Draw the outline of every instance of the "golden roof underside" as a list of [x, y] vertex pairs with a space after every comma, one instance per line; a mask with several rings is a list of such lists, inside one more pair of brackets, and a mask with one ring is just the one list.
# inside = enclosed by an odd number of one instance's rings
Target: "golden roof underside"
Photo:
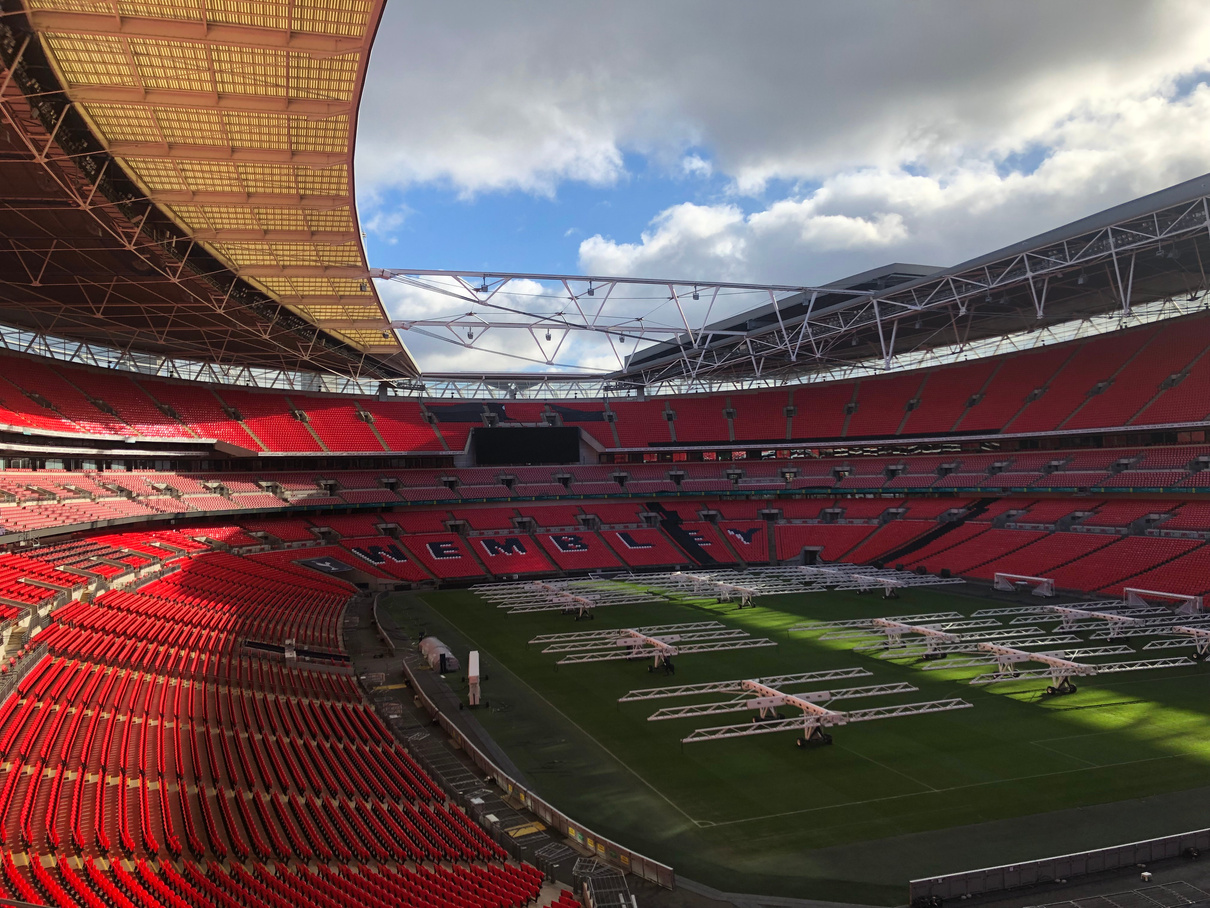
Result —
[[372, 356], [407, 358], [368, 276], [353, 197], [352, 156], [356, 111], [372, 37], [381, 13], [381, 0], [189, 0], [91, 2], [87, 0], [24, 0], [28, 17], [68, 96], [123, 170], [183, 231], [244, 280], [335, 337]]

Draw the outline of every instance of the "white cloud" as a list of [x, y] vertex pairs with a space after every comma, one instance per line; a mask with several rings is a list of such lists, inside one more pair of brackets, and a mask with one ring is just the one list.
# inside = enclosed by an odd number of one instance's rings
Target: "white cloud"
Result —
[[658, 214], [637, 242], [621, 242], [595, 235], [580, 244], [580, 263], [585, 272], [819, 284], [893, 260], [950, 265], [1206, 171], [1205, 147], [1210, 146], [1210, 87], [1200, 86], [1178, 100], [1154, 93], [1107, 102], [1055, 123], [1043, 133], [1050, 153], [1031, 173], [1001, 173], [991, 157], [973, 156], [932, 173], [910, 173], [902, 166], [840, 170], [802, 197], [776, 200], [745, 216], [736, 204], [676, 205]]
[[407, 205], [398, 205], [388, 209], [375, 208], [368, 219], [363, 220], [363, 225], [366, 231], [385, 241], [390, 245], [395, 245], [398, 241], [397, 233], [413, 211]]
[[609, 4], [563, 4], [542, 0], [388, 5], [376, 42], [359, 123], [358, 177], [364, 189], [440, 182], [466, 193], [511, 189], [550, 194], [566, 179], [607, 186], [624, 177], [624, 154], [631, 151], [681, 168], [690, 148], [709, 148], [713, 170], [731, 177], [742, 192], [760, 192], [770, 179], [819, 180], [847, 167], [889, 168], [908, 160], [937, 171], [970, 154], [1001, 155], [1024, 149], [1074, 112], [1094, 109], [1122, 97], [1171, 86], [1178, 77], [1206, 64], [1210, 22], [1198, 0], [1018, 0], [1012, 4], [939, 0], [897, 5], [874, 1], [735, 4], [732, 0], [622, 0]]
[[681, 161], [681, 170], [684, 175], [690, 177], [709, 177], [713, 172], [713, 167], [711, 163], [696, 154], [684, 156]]
[[[643, 156], [650, 175], [663, 174], [681, 194], [676, 204], [663, 203], [640, 234], [606, 236], [589, 209], [575, 212], [582, 272], [817, 285], [894, 260], [947, 266], [1209, 170], [1210, 88], [1187, 89], [1194, 75], [1210, 71], [1210, 19], [1199, 0], [969, 0], [927, 0], [901, 5], [872, 0], [735, 3], [731, 0], [618, 0], [609, 4], [569, 4], [543, 0], [464, 0], [458, 4], [389, 4], [376, 43], [359, 120], [357, 178], [369, 231], [389, 241], [408, 214], [378, 207], [389, 190], [437, 185], [467, 195], [514, 191], [553, 197], [568, 180], [606, 188], [627, 180], [626, 155]], [[425, 367], [517, 368], [517, 362], [408, 337]], [[434, 315], [459, 311], [456, 300], [392, 286], [383, 293], [393, 311]], [[609, 352], [587, 341], [563, 349], [559, 358], [608, 363]], [[721, 179], [729, 186], [722, 198], [700, 196]], [[516, 296], [520, 308], [546, 304]]]

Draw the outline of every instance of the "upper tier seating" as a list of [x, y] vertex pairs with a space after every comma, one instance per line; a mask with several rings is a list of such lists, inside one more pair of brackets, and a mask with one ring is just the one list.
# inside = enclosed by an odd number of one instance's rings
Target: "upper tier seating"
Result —
[[284, 395], [264, 392], [250, 392], [235, 388], [224, 387], [216, 393], [221, 400], [240, 414], [244, 426], [270, 451], [319, 452], [322, 448], [306, 424], [292, 415], [294, 408], [291, 401]]
[[310, 426], [328, 450], [344, 452], [380, 452], [385, 449], [372, 427], [358, 416], [360, 411], [354, 402], [329, 398], [314, 398], [295, 396], [290, 399], [307, 414]]
[[419, 403], [407, 400], [379, 400], [370, 399], [360, 401], [361, 407], [373, 417], [375, 428], [391, 451], [443, 451], [441, 442], [429, 424], [424, 421]]
[[676, 414], [672, 427], [677, 442], [693, 442], [726, 439], [729, 434], [728, 422], [724, 415], [726, 398], [721, 396], [708, 397], [683, 397], [669, 403], [669, 407]]
[[553, 412], [562, 426], [578, 426], [584, 434], [592, 438], [603, 448], [619, 447], [614, 425], [605, 419], [606, 408], [603, 402], [583, 401], [574, 398], [559, 404], [548, 404], [548, 409]]
[[932, 436], [947, 434], [954, 430], [972, 398], [981, 392], [999, 365], [995, 359], [986, 359], [942, 369], [932, 370], [926, 374], [924, 383], [919, 392], [916, 407], [909, 412], [900, 434]]
[[786, 410], [789, 405], [790, 393], [785, 390], [744, 394], [733, 394], [727, 399], [735, 414], [732, 423], [736, 441], [784, 441], [787, 437], [787, 422]]
[[[671, 429], [665, 415], [666, 406], [663, 400], [640, 402], [611, 402], [610, 408], [616, 416], [615, 427], [621, 447], [645, 447], [651, 444], [667, 445], [672, 443]], [[725, 421], [722, 430], [725, 439]]]
[[1104, 373], [1121, 367], [1150, 337], [1150, 329], [1137, 329], [1133, 331], [1093, 339], [1078, 347], [1051, 378], [1038, 398], [1028, 403], [1012, 422], [1006, 426], [1007, 431], [1018, 433], [1042, 432], [1058, 428], [1080, 405], [1088, 395], [1088, 391], [1100, 381], [1111, 378]]
[[1059, 430], [1099, 429], [1203, 421], [1210, 413], [1210, 359], [1202, 353], [1210, 346], [1210, 315], [1200, 314], [1038, 349], [931, 369], [844, 381], [809, 383], [779, 390], [632, 400], [461, 402], [304, 395], [200, 385], [101, 372], [28, 357], [14, 358], [0, 383], [0, 421], [21, 428], [73, 433], [217, 439], [255, 451], [294, 452], [464, 451], [471, 430], [493, 413], [502, 423], [576, 425], [604, 448], [703, 443], [806, 441], [982, 433], [1043, 434]]
[[265, 450], [249, 433], [243, 425], [230, 416], [212, 390], [206, 386], [141, 379], [140, 383], [155, 400], [170, 407], [200, 438], [221, 440], [257, 452]]

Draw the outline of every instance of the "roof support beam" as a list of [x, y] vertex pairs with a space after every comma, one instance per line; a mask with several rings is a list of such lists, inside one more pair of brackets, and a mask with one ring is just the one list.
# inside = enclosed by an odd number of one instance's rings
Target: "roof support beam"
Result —
[[261, 27], [215, 24], [194, 20], [122, 16], [94, 13], [35, 10], [27, 13], [32, 26], [37, 32], [65, 32], [95, 35], [118, 35], [198, 42], [213, 45], [238, 46], [269, 49], [287, 49], [319, 56], [330, 56], [358, 52], [367, 48], [372, 36], [345, 37]]
[[109, 145], [109, 152], [118, 158], [147, 158], [173, 160], [224, 161], [294, 165], [320, 169], [345, 164], [348, 160], [348, 153], [297, 152], [286, 149], [251, 148], [233, 148], [225, 146], [146, 142], [114, 142]]
[[282, 208], [312, 210], [330, 210], [349, 207], [350, 197], [341, 195], [297, 195], [286, 193], [247, 193], [235, 191], [209, 191], [169, 190], [152, 192], [147, 198], [154, 203], [165, 205], [183, 204], [205, 206], [264, 208]]
[[368, 269], [361, 266], [324, 266], [296, 265], [290, 266], [252, 265], [239, 268], [236, 273], [241, 277], [248, 278], [279, 277], [323, 277], [368, 278]]
[[352, 102], [345, 101], [289, 98], [269, 95], [255, 95], [152, 89], [124, 86], [74, 86], [69, 91], [70, 98], [77, 103], [114, 103], [143, 108], [169, 108], [214, 109], [247, 112], [283, 113], [318, 118], [350, 114], [353, 110]]
[[355, 231], [264, 230], [260, 229], [200, 229], [191, 231], [193, 238], [200, 241], [227, 242], [253, 242], [257, 241], [278, 242], [311, 242], [337, 246], [357, 242], [360, 235]]

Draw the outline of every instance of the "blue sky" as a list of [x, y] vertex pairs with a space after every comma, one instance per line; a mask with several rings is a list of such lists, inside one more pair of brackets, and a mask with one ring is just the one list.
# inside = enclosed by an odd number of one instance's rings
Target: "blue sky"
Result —
[[[747, 212], [760, 208], [762, 198], [735, 198], [728, 191], [730, 179], [711, 173], [673, 173], [635, 152], [624, 154], [624, 175], [609, 187], [571, 180], [563, 182], [551, 193], [538, 194], [517, 190], [466, 193], [443, 182], [383, 191], [373, 210], [402, 213], [402, 222], [382, 229], [367, 228], [367, 249], [372, 267], [416, 267], [448, 270], [477, 268], [530, 273], [580, 274], [579, 247], [584, 239], [598, 234], [608, 239], [625, 240], [637, 237], [646, 229], [654, 213], [686, 201], [708, 206], [725, 200], [739, 203]], [[691, 149], [688, 156], [707, 161], [704, 149]]]
[[[360, 210], [371, 266], [647, 276], [817, 285], [894, 260], [948, 266], [1210, 170], [1210, 18], [1197, 0], [1020, 0], [1016, 3], [925, 0], [913, 4], [676, 0], [570, 4], [543, 0], [460, 0], [455, 4], [388, 4], [372, 56], [359, 122], [357, 176]], [[467, 305], [391, 286], [380, 288], [390, 312], [400, 318], [436, 317]], [[452, 348], [412, 334], [404, 338], [420, 360], [448, 368], [489, 363], [487, 348]], [[571, 352], [586, 363], [601, 351], [587, 343]]]

